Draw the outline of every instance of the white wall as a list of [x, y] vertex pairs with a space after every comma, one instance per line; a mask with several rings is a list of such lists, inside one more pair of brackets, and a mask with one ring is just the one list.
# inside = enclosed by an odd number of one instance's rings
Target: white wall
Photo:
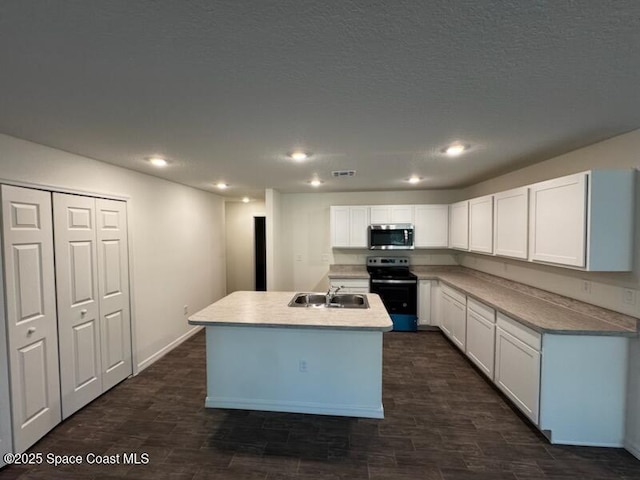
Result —
[[138, 366], [143, 368], [156, 359], [173, 343], [184, 337], [192, 330], [183, 314], [183, 306], [188, 304], [190, 313], [199, 310], [225, 294], [224, 206], [222, 197], [154, 177], [0, 134], [0, 177], [5, 180], [30, 183], [96, 193], [128, 197], [129, 232], [132, 242], [130, 254], [132, 262], [132, 314], [135, 324], [133, 349]]
[[226, 279], [227, 293], [242, 290], [255, 290], [254, 216], [265, 216], [265, 203], [261, 201], [254, 201], [247, 203], [226, 201], [225, 206], [226, 240]]
[[[281, 212], [281, 239], [286, 248], [281, 249], [283, 255], [280, 259], [279, 268], [287, 272], [282, 289], [301, 291], [325, 291], [329, 285], [327, 276], [330, 264], [350, 264], [365, 265], [366, 256], [373, 254], [368, 249], [340, 249], [332, 250], [330, 244], [330, 205], [430, 204], [449, 203], [458, 200], [461, 192], [448, 190], [416, 191], [407, 191], [321, 193], [280, 194]], [[412, 264], [455, 264], [453, 253], [448, 251], [417, 250], [401, 253], [412, 257]]]

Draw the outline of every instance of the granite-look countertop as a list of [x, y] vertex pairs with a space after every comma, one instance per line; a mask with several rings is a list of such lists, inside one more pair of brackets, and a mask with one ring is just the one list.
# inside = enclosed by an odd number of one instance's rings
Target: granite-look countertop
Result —
[[370, 309], [322, 308], [303, 308], [289, 307], [288, 303], [297, 292], [268, 292], [236, 291], [189, 317], [188, 321], [191, 325], [214, 326], [272, 327], [370, 331], [391, 331], [392, 322], [378, 294], [367, 294]]
[[[411, 271], [421, 280], [436, 280], [448, 285], [541, 333], [557, 334], [586, 335], [638, 336], [639, 322], [636, 318], [505, 279], [459, 266], [412, 266]], [[365, 266], [351, 265], [332, 265], [329, 274], [329, 278], [368, 278]]]

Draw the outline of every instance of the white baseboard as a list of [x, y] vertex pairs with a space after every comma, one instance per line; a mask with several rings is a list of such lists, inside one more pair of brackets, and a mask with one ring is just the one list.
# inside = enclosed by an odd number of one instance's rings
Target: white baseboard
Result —
[[631, 443], [631, 442], [626, 441], [624, 447], [627, 451], [628, 451], [634, 456], [640, 460], [640, 445], [636, 445]]
[[384, 410], [382, 404], [378, 407], [366, 407], [346, 405], [300, 402], [277, 402], [258, 399], [246, 399], [222, 397], [215, 397], [207, 396], [205, 402], [205, 408], [222, 408], [281, 412], [344, 416], [364, 418], [384, 418]]
[[200, 326], [196, 326], [164, 347], [138, 364], [138, 368], [136, 374], [139, 373], [181, 344], [200, 331], [205, 327]]

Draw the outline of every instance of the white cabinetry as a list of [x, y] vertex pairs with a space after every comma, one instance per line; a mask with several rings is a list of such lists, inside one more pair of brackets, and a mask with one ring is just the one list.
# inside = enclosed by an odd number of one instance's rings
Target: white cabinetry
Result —
[[451, 339], [454, 344], [464, 352], [466, 341], [466, 296], [456, 290], [445, 285], [441, 285], [442, 317], [441, 327], [445, 334]]
[[340, 287], [340, 293], [344, 293], [363, 294], [369, 293], [369, 279], [351, 278], [331, 278], [330, 281], [330, 287], [333, 289]]
[[595, 271], [629, 271], [632, 267], [633, 237], [634, 172], [625, 170], [593, 170], [531, 185], [529, 258], [534, 261], [564, 265]]
[[468, 222], [469, 212], [468, 208], [469, 204], [468, 200], [450, 205], [450, 225], [449, 246], [456, 249], [467, 250], [469, 249], [469, 224]]
[[415, 229], [414, 234], [414, 243], [416, 248], [448, 248], [449, 226], [449, 205], [415, 205], [414, 225]]
[[539, 410], [541, 341], [541, 335], [498, 312], [497, 320], [495, 366], [495, 383], [514, 403], [524, 414], [536, 424], [538, 423]]
[[370, 206], [370, 224], [376, 224], [403, 223], [414, 223], [414, 205], [377, 205], [375, 206]]
[[528, 213], [529, 187], [522, 187], [499, 193], [494, 195], [494, 253], [497, 255], [522, 259], [527, 259], [528, 253]]
[[432, 286], [433, 282], [430, 280], [418, 280], [418, 287], [417, 297], [418, 307], [418, 326], [427, 326], [432, 325]]
[[471, 298], [467, 298], [467, 324], [466, 351], [467, 355], [486, 376], [493, 380], [494, 376], [495, 334], [495, 310]]
[[469, 200], [469, 250], [475, 252], [493, 254], [493, 195], [489, 195], [482, 197]]
[[331, 234], [331, 246], [334, 248], [368, 248], [367, 230], [369, 223], [369, 206], [332, 206], [330, 210]]

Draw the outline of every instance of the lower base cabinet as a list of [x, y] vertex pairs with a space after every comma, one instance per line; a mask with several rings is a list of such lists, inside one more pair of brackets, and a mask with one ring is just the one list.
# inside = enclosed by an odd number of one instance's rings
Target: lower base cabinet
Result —
[[495, 335], [495, 310], [492, 309], [471, 298], [467, 298], [467, 318], [466, 353], [469, 358], [489, 379], [494, 380]]
[[538, 334], [515, 322], [498, 312], [496, 335], [495, 364], [495, 383], [516, 405], [527, 417], [537, 424], [539, 416], [540, 365], [540, 352], [541, 338]]
[[418, 296], [417, 300], [418, 310], [418, 326], [428, 326], [433, 325], [432, 320], [433, 317], [432, 312], [432, 284], [433, 282], [429, 280], [418, 280]]
[[441, 327], [444, 332], [451, 340], [454, 344], [464, 352], [466, 343], [466, 297], [459, 292], [444, 285], [441, 288], [441, 300], [442, 320]]
[[[519, 322], [440, 282], [434, 286], [440, 305], [434, 312], [443, 332], [455, 345], [463, 350], [468, 357], [541, 432], [554, 444], [612, 447], [624, 447], [624, 441], [627, 357], [629, 338], [616, 336], [555, 334], [551, 332], [538, 333]], [[464, 321], [465, 347], [461, 347], [460, 318]], [[464, 315], [463, 299], [466, 304], [466, 319]]]

